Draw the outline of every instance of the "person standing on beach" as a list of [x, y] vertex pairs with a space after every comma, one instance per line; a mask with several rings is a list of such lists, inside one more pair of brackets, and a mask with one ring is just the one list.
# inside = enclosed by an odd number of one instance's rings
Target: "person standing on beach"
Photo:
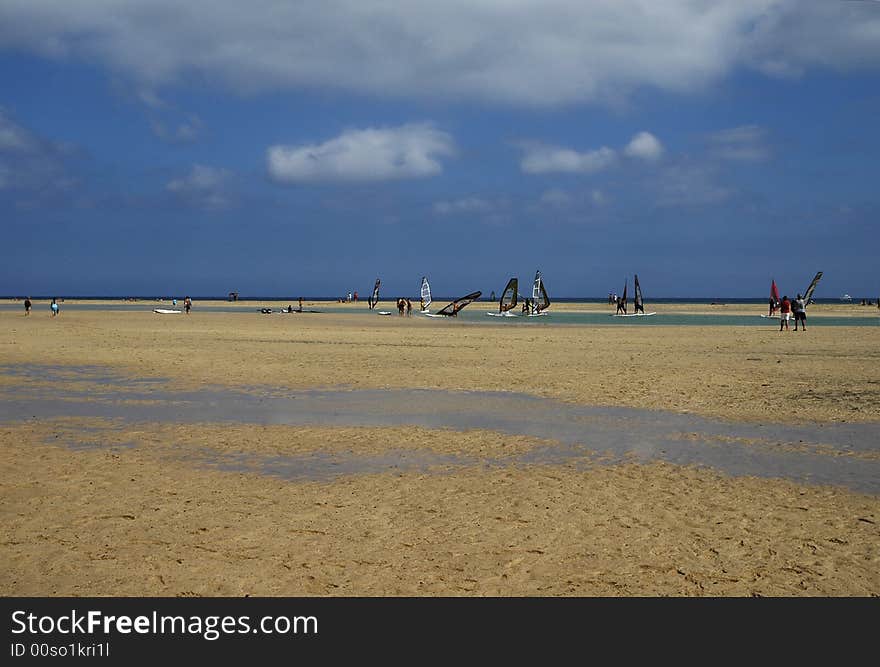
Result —
[[789, 321], [791, 316], [791, 309], [792, 311], [791, 303], [787, 296], [784, 296], [780, 305], [780, 331], [784, 330], [790, 331]]
[[25, 301], [24, 302], [25, 312], [26, 316], [29, 316], [32, 306], [32, 304], [29, 297], [26, 297]]
[[50, 307], [52, 314], [53, 317], [58, 315], [60, 310], [59, 306], [55, 297], [54, 299], [53, 297]]
[[412, 306], [411, 300], [408, 298], [406, 298], [406, 316], [411, 316]]
[[773, 317], [778, 306], [778, 305], [773, 296], [769, 297], [769, 317]]
[[794, 330], [798, 332], [798, 323], [800, 322], [802, 331], [806, 331], [806, 318], [805, 303], [803, 297], [798, 293], [793, 305], [794, 317]]
[[189, 314], [192, 306], [192, 302], [190, 297], [186, 296], [184, 300], [184, 305], [185, 311], [187, 315]]

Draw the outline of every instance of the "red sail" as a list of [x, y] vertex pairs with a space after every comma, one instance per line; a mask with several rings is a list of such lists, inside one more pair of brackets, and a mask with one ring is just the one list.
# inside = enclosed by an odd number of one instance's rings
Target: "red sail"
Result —
[[773, 299], [775, 303], [779, 303], [780, 299], [778, 289], [776, 285], [775, 280], [773, 280], [771, 285], [770, 296]]

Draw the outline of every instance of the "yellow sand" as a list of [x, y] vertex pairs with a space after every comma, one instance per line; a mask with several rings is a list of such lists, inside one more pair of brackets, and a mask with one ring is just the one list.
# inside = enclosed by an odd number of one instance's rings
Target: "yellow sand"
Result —
[[[3, 539], [0, 595], [880, 595], [880, 501], [877, 497], [777, 480], [726, 477], [709, 471], [664, 465], [511, 466], [355, 475], [322, 482], [296, 482], [251, 471], [224, 471], [210, 461], [221, 454], [288, 455], [320, 451], [372, 453], [398, 449], [503, 458], [545, 444], [538, 440], [489, 432], [393, 428], [346, 428], [135, 424], [63, 419], [0, 426]], [[163, 377], [180, 387], [206, 384], [290, 387], [427, 387], [518, 391], [581, 403], [680, 410], [737, 420], [876, 421], [880, 404], [880, 327], [814, 327], [804, 334], [777, 333], [775, 322], [747, 327], [513, 327], [356, 314], [261, 316], [249, 302], [239, 313], [198, 312], [188, 316], [65, 310], [55, 319], [36, 306], [33, 315], [0, 310], [0, 364], [108, 365], [137, 377]], [[0, 374], [0, 383], [15, 386], [22, 379]]]

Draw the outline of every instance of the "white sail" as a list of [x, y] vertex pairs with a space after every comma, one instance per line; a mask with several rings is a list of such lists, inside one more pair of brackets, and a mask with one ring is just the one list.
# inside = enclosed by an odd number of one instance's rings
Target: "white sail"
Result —
[[543, 282], [540, 271], [537, 271], [533, 285], [532, 302], [533, 314], [540, 314], [550, 306], [550, 300]]
[[428, 313], [432, 299], [431, 296], [430, 286], [427, 278], [423, 276], [421, 286], [421, 313]]

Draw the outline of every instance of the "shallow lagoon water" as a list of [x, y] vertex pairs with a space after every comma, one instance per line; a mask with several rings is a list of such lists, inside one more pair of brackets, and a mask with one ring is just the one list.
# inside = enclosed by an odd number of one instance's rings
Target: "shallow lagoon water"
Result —
[[[880, 494], [880, 424], [753, 424], [726, 422], [692, 415], [652, 410], [581, 405], [516, 393], [431, 390], [350, 390], [346, 389], [290, 390], [273, 387], [207, 387], [194, 391], [175, 391], [160, 379], [135, 378], [104, 367], [18, 365], [0, 367], [0, 374], [14, 378], [17, 384], [0, 389], [0, 422], [13, 423], [31, 419], [46, 420], [63, 417], [87, 417], [111, 419], [124, 424], [141, 422], [174, 423], [245, 423], [326, 426], [411, 426], [457, 430], [482, 429], [541, 438], [550, 443], [519, 455], [501, 458], [441, 455], [421, 450], [404, 449], [373, 455], [315, 453], [303, 456], [262, 457], [244, 453], [238, 456], [204, 452], [199, 456], [205, 463], [229, 470], [250, 470], [297, 480], [332, 478], [341, 475], [397, 470], [431, 470], [472, 465], [496, 466], [570, 463], [581, 466], [629, 461], [706, 466], [731, 475], [778, 477], [804, 483], [839, 485], [861, 492]], [[71, 446], [90, 446], [86, 443], [71, 442]]]
[[[608, 312], [582, 312], [549, 310], [549, 315], [541, 317], [524, 317], [520, 315], [505, 318], [489, 317], [487, 312], [496, 312], [497, 306], [489, 302], [478, 302], [464, 308], [456, 318], [427, 318], [415, 312], [411, 316], [439, 326], [451, 326], [465, 324], [477, 324], [505, 326], [592, 325], [626, 326], [747, 326], [770, 329], [779, 329], [779, 320], [760, 317], [767, 308], [756, 305], [754, 315], [725, 314], [722, 309], [716, 314], [663, 313], [661, 304], [647, 311], [656, 310], [656, 315], [645, 317], [613, 317], [610, 308]], [[323, 314], [345, 314], [379, 318], [398, 317], [395, 305], [382, 302], [373, 312], [366, 306], [342, 306], [330, 303], [306, 307], [306, 311], [312, 309], [317, 312], [289, 313], [277, 312], [288, 303], [270, 305], [277, 311], [266, 315], [260, 312], [261, 304], [228, 304], [194, 305], [191, 317], [197, 316], [198, 312], [231, 313], [253, 318], [282, 317], [294, 325], [299, 318], [319, 317]], [[136, 312], [152, 313], [154, 308], [173, 308], [182, 310], [182, 305], [172, 306], [167, 303], [80, 303], [62, 304], [62, 316], [64, 311], [102, 311], [118, 315]], [[880, 310], [875, 308], [852, 317], [830, 316], [808, 316], [808, 326], [869, 326], [880, 327]], [[32, 316], [49, 315], [48, 305], [36, 303]], [[0, 310], [24, 310], [20, 304], [0, 303]], [[179, 316], [154, 314], [158, 318], [187, 317], [182, 312]], [[378, 310], [392, 311], [392, 316], [379, 316]], [[445, 304], [438, 302], [435, 312]]]

